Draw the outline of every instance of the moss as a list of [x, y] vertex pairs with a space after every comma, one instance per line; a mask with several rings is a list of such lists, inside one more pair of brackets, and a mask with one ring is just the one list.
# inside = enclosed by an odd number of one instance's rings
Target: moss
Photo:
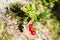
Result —
[[13, 36], [13, 35], [8, 34], [7, 30], [5, 30], [1, 33], [0, 40], [12, 40]]
[[3, 22], [1, 18], [0, 19], [0, 29], [4, 28], [3, 27]]

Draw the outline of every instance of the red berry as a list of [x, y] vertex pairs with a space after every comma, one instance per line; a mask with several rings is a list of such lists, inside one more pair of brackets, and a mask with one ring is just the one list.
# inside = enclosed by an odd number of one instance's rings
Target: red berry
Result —
[[29, 28], [30, 33], [31, 31], [35, 31], [34, 30], [33, 28]]
[[29, 30], [33, 36], [34, 35], [36, 34], [36, 33], [33, 28], [33, 23], [31, 24], [29, 24]]
[[31, 34], [34, 35], [37, 33], [34, 31], [32, 31]]
[[33, 24], [29, 24], [29, 28], [32, 28], [33, 26]]

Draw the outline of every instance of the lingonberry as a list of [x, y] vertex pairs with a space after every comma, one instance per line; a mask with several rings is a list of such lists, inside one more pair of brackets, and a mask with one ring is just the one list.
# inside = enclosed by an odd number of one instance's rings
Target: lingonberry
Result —
[[29, 30], [33, 36], [34, 35], [37, 33], [34, 31], [33, 24], [34, 23], [30, 24], [29, 25]]
[[29, 28], [30, 33], [31, 31], [35, 31], [34, 30], [33, 28]]
[[29, 24], [29, 28], [32, 28], [33, 26], [33, 24]]
[[34, 35], [37, 33], [35, 31], [31, 31], [31, 34]]

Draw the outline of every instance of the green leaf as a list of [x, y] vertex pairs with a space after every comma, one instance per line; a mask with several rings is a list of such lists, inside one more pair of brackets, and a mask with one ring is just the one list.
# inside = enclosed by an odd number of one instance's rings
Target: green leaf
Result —
[[59, 36], [60, 34], [60, 28], [58, 28], [57, 33]]
[[50, 7], [53, 7], [54, 5], [54, 3], [52, 2], [50, 2]]
[[34, 3], [29, 4], [27, 5], [26, 3], [26, 7], [24, 9], [25, 15], [26, 15], [32, 19], [36, 19], [37, 17], [37, 11], [38, 11], [36, 7], [36, 4]]
[[31, 9], [32, 11], [36, 10], [35, 3], [31, 3], [30, 6], [31, 4]]
[[41, 19], [48, 19], [48, 15], [50, 14], [43, 12], [45, 13], [41, 13], [40, 16]]
[[26, 8], [29, 12], [31, 9], [31, 8], [29, 4], [26, 4]]

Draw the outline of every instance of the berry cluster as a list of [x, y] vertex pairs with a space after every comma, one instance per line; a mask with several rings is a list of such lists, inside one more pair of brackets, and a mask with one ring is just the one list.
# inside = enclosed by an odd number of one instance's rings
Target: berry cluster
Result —
[[37, 33], [34, 31], [33, 24], [34, 23], [30, 24], [29, 25], [29, 30], [33, 36], [34, 35]]

